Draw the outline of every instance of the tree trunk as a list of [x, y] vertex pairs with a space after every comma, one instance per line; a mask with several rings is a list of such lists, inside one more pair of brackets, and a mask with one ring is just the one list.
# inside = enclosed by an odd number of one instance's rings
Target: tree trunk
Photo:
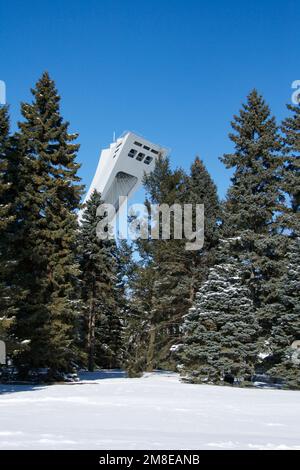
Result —
[[92, 372], [94, 371], [95, 363], [94, 359], [95, 349], [95, 317], [94, 306], [94, 302], [93, 299], [91, 302], [91, 306], [89, 311], [88, 328], [88, 342], [87, 340], [88, 346], [88, 369], [91, 373]]

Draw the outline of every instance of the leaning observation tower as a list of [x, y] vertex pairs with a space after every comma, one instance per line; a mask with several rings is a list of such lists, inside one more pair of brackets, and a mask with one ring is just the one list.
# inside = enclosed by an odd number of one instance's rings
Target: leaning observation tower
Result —
[[119, 197], [124, 196], [131, 197], [137, 189], [141, 186], [144, 174], [149, 174], [154, 168], [156, 158], [160, 155], [164, 158], [167, 154], [169, 149], [164, 148], [145, 139], [131, 132], [126, 132], [107, 148], [102, 150], [96, 172], [85, 199], [87, 201], [95, 189], [100, 192], [105, 203], [113, 204], [117, 212], [120, 209], [119, 204]]

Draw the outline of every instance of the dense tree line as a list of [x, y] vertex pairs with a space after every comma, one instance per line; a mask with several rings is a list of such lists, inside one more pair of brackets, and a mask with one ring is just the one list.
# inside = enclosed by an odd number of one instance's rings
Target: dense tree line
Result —
[[49, 371], [47, 378], [61, 378], [63, 373], [70, 372], [78, 365], [88, 366], [91, 371], [96, 365], [113, 367], [118, 363], [117, 350], [120, 346], [120, 322], [117, 312], [117, 277], [118, 263], [115, 244], [107, 243], [99, 244], [93, 230], [96, 222], [94, 207], [101, 195], [94, 194], [84, 213], [82, 225], [78, 225], [78, 212], [84, 189], [77, 174], [80, 165], [76, 161], [79, 146], [75, 141], [78, 135], [69, 133], [69, 123], [64, 121], [60, 113], [60, 98], [53, 82], [48, 73], [44, 73], [32, 91], [33, 98], [32, 103], [21, 103], [22, 120], [18, 125], [18, 131], [11, 135], [9, 129], [8, 107], [0, 108], [0, 270], [1, 328], [10, 347], [9, 353], [21, 376], [26, 377], [33, 371], [43, 368]]
[[[44, 73], [32, 91], [32, 102], [21, 104], [22, 119], [15, 134], [10, 131], [9, 111], [6, 106], [0, 108], [0, 336], [7, 342], [10, 360], [18, 369], [20, 376], [27, 377], [34, 371], [48, 370], [47, 380], [60, 378], [77, 367], [86, 367], [91, 371], [98, 367], [125, 367], [132, 377], [155, 368], [165, 368], [180, 371], [184, 380], [197, 383], [250, 383], [257, 374], [263, 374], [292, 388], [300, 387], [299, 224], [300, 187], [299, 182], [300, 135], [300, 105], [288, 105], [288, 116], [279, 127], [264, 100], [255, 89], [251, 92], [238, 115], [233, 117], [231, 138], [234, 152], [221, 157], [222, 163], [234, 173], [224, 202], [219, 200], [216, 187], [203, 162], [197, 156], [188, 172], [171, 166], [169, 158], [158, 158], [153, 172], [144, 178], [147, 208], [156, 205], [192, 204], [193, 228], [196, 223], [195, 204], [205, 204], [204, 244], [200, 250], [186, 250], [186, 233], [179, 239], [171, 223], [170, 239], [139, 239], [133, 243], [98, 238], [96, 229], [101, 217], [96, 214], [102, 195], [94, 191], [85, 207], [80, 206], [84, 189], [79, 178], [77, 134], [69, 133], [69, 124], [61, 116], [59, 95], [49, 73]], [[162, 235], [162, 219], [157, 218], [155, 231]], [[174, 223], [174, 210], [170, 216]], [[82, 209], [80, 222], [77, 216]]]
[[[299, 320], [299, 282], [297, 258], [299, 251], [299, 143], [300, 136], [299, 121], [299, 106], [288, 106], [293, 115], [284, 121], [280, 130], [262, 97], [254, 90], [248, 97], [247, 102], [232, 122], [233, 132], [229, 135], [235, 146], [235, 153], [221, 157], [226, 166], [234, 170], [232, 182], [223, 205], [222, 224], [220, 228], [221, 238], [235, 244], [227, 257], [223, 258], [223, 264], [212, 267], [206, 282], [199, 292], [199, 300], [187, 316], [184, 323], [185, 336], [181, 356], [186, 378], [192, 381], [204, 380], [219, 382], [225, 379], [245, 381], [256, 372], [267, 373], [276, 380], [280, 380], [295, 388], [300, 386], [298, 341], [300, 337]], [[200, 358], [207, 353], [211, 361], [210, 348], [214, 337], [220, 330], [224, 340], [224, 347], [217, 350], [213, 346], [214, 362], [213, 376], [206, 364], [197, 361], [197, 348], [201, 350]], [[234, 301], [226, 302], [227, 295], [233, 295], [232, 282], [239, 284], [246, 296], [235, 312]], [[233, 262], [236, 263], [236, 277], [243, 276], [240, 280], [225, 276]], [[237, 355], [228, 360], [233, 344]], [[257, 350], [254, 355], [248, 349], [249, 342]], [[231, 327], [232, 337], [228, 345], [226, 336]], [[207, 312], [208, 306], [213, 310], [210, 318]], [[207, 307], [207, 292], [211, 293]], [[226, 324], [226, 333], [221, 332]], [[220, 287], [216, 287], [216, 282], [220, 282]], [[237, 285], [234, 290], [238, 296]], [[216, 369], [219, 360], [221, 365]], [[203, 377], [203, 366], [206, 371]], [[220, 295], [225, 287], [225, 293]]]
[[155, 171], [144, 181], [151, 202], [172, 204], [177, 201], [183, 202], [205, 203], [205, 243], [203, 248], [195, 253], [186, 251], [181, 240], [159, 241], [147, 241], [138, 247], [142, 260], [132, 278], [132, 296], [134, 308], [128, 322], [126, 341], [131, 337], [129, 356], [130, 371], [136, 373], [155, 367], [168, 367], [180, 371], [184, 380], [197, 383], [249, 383], [258, 374], [266, 374], [270, 379], [296, 388], [300, 387], [299, 268], [299, 209], [300, 105], [287, 106], [291, 114], [279, 128], [263, 98], [253, 89], [238, 115], [233, 117], [231, 138], [235, 151], [220, 158], [226, 167], [233, 170], [231, 185], [223, 202], [219, 204], [216, 189], [202, 162], [196, 159], [188, 176], [181, 169], [172, 171], [167, 161], [158, 160]]
[[[197, 157], [191, 167], [189, 176], [181, 169], [172, 170], [168, 158], [158, 158], [154, 171], [150, 175], [145, 177], [144, 183], [147, 193], [146, 205], [151, 203], [160, 205], [189, 204], [201, 203], [205, 205], [205, 221], [207, 229], [203, 250], [189, 251], [185, 250], [186, 238], [178, 239], [174, 236], [174, 225], [171, 224], [170, 240], [156, 239], [142, 240], [137, 242], [137, 250], [141, 258], [132, 277], [129, 281], [132, 293], [133, 317], [128, 319], [125, 329], [125, 333], [129, 338], [134, 328], [135, 341], [130, 342], [133, 361], [129, 358], [130, 370], [138, 373], [145, 369], [152, 369], [157, 367], [168, 368], [176, 368], [177, 358], [174, 353], [177, 344], [181, 344], [183, 318], [192, 304], [197, 290], [206, 277], [208, 269], [214, 262], [214, 254], [217, 243], [217, 230], [220, 208], [216, 188], [201, 160]], [[163, 223], [160, 217], [159, 224]], [[163, 228], [158, 227], [158, 232]]]

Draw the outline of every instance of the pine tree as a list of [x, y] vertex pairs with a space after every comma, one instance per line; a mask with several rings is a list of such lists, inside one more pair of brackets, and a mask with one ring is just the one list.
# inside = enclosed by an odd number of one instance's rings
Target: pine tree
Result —
[[204, 210], [205, 223], [204, 232], [204, 244], [202, 249], [187, 251], [186, 255], [189, 260], [189, 264], [191, 273], [190, 278], [190, 300], [193, 301], [195, 293], [205, 279], [206, 280], [209, 268], [214, 264], [215, 251], [218, 243], [219, 231], [220, 205], [217, 193], [217, 189], [203, 162], [197, 156], [191, 167], [190, 174], [187, 178], [186, 183], [186, 187], [182, 196], [182, 204], [192, 204], [194, 209], [197, 204], [204, 204]]
[[126, 240], [119, 238], [117, 247], [118, 261], [117, 283], [118, 295], [118, 304], [120, 315], [121, 334], [120, 339], [121, 348], [119, 354], [120, 365], [126, 369], [126, 364], [130, 362], [131, 350], [132, 343], [131, 342], [132, 334], [134, 334], [134, 327], [131, 323], [131, 315], [133, 310], [132, 299], [132, 291], [131, 284], [137, 264], [134, 258], [134, 253], [133, 245]]
[[9, 209], [9, 205], [7, 203], [7, 195], [9, 188], [9, 182], [7, 182], [7, 177], [8, 157], [8, 153], [10, 149], [9, 123], [8, 108], [6, 107], [0, 107], [0, 199], [1, 202], [0, 207], [0, 220], [1, 240], [7, 226], [8, 222], [7, 213]]
[[8, 246], [8, 227], [14, 219], [12, 210], [11, 185], [8, 174], [10, 162], [10, 157], [12, 154], [12, 149], [11, 140], [9, 132], [9, 124], [8, 107], [0, 107], [0, 316], [10, 317], [14, 312], [12, 298], [11, 285], [8, 278], [9, 263]]
[[281, 233], [280, 216], [284, 209], [284, 198], [280, 187], [283, 161], [279, 154], [281, 147], [280, 138], [274, 117], [270, 116], [270, 111], [262, 97], [254, 89], [249, 96], [238, 116], [234, 116], [232, 127], [234, 132], [229, 135], [235, 146], [235, 153], [224, 155], [221, 159], [225, 164], [227, 168], [233, 168], [232, 185], [228, 192], [224, 207], [224, 219], [222, 229], [225, 236], [241, 236], [243, 242], [241, 246], [240, 261], [250, 266], [252, 273], [248, 283], [251, 288], [253, 301], [262, 327], [261, 338], [262, 344], [268, 339], [274, 318], [270, 306], [276, 301], [277, 293], [276, 285], [284, 269], [284, 257], [286, 246], [285, 236]]
[[[182, 322], [182, 317], [190, 305], [190, 293], [189, 262], [185, 250], [185, 239], [178, 240], [174, 238], [174, 228], [171, 222], [170, 240], [163, 239], [146, 241], [141, 244], [148, 254], [148, 268], [156, 273], [154, 280], [153, 289], [151, 293], [152, 297], [148, 303], [152, 305], [149, 314], [150, 327], [148, 328], [149, 334], [148, 346], [146, 355], [147, 359], [147, 369], [152, 369], [156, 367], [175, 368], [175, 361], [171, 356], [170, 349], [180, 338], [180, 326]], [[176, 203], [181, 204], [186, 182], [186, 176], [182, 169], [171, 170], [169, 158], [159, 158], [152, 173], [145, 178], [144, 183], [148, 198], [147, 203], [156, 204], [166, 204], [170, 206]], [[158, 228], [161, 236], [162, 225], [160, 220]]]
[[14, 242], [14, 232], [18, 215], [17, 206], [17, 197], [18, 177], [20, 165], [20, 158], [17, 140], [15, 136], [10, 134], [8, 106], [0, 107], [0, 339], [6, 342], [7, 355], [10, 359], [14, 359], [21, 351], [26, 349], [28, 340], [24, 340], [22, 344], [13, 333], [13, 329], [15, 324], [15, 316], [18, 310], [16, 300], [22, 296], [22, 289], [16, 285], [16, 273], [18, 273], [18, 268], [15, 257], [16, 246]]
[[240, 263], [234, 253], [240, 242], [238, 238], [237, 239], [223, 240], [219, 249], [217, 264], [209, 270], [208, 278], [199, 289], [195, 303], [186, 316], [183, 327], [184, 334], [183, 343], [180, 348], [179, 353], [182, 363], [180, 367], [185, 380], [195, 383], [220, 383], [237, 381], [241, 383], [250, 380], [253, 373], [257, 355], [256, 339], [258, 332], [258, 327], [255, 317], [254, 309], [250, 291], [244, 283], [244, 279], [249, 273]]
[[271, 360], [273, 367], [269, 370], [269, 374], [280, 379], [291, 388], [300, 388], [300, 376], [299, 372], [300, 358], [300, 299], [299, 295], [300, 289], [300, 238], [298, 237], [291, 241], [289, 245], [287, 270], [280, 280], [277, 303], [273, 305], [275, 320], [271, 331], [270, 348], [273, 353]]
[[80, 145], [71, 143], [77, 138], [77, 134], [68, 134], [69, 123], [62, 121], [59, 105], [60, 99], [53, 81], [45, 72], [32, 91], [34, 98], [32, 104], [24, 103], [21, 108], [24, 121], [19, 124], [20, 131], [18, 136], [22, 154], [22, 166], [20, 170], [18, 193], [18, 221], [16, 237], [19, 247], [16, 255], [18, 263], [18, 281], [27, 294], [19, 301], [17, 319], [16, 332], [20, 338], [30, 338], [30, 349], [22, 355], [19, 364], [27, 370], [31, 367], [48, 367], [54, 370], [69, 370], [75, 357], [74, 352], [74, 340], [77, 334], [76, 325], [79, 307], [79, 300], [77, 294], [77, 277], [79, 272], [75, 257], [77, 222], [76, 210], [79, 208], [82, 191], [77, 174], [79, 166], [76, 162], [76, 154]]
[[[151, 370], [155, 367], [169, 366], [168, 361], [170, 354], [170, 345], [179, 332], [181, 306], [176, 301], [186, 279], [182, 275], [182, 259], [181, 254], [184, 248], [180, 240], [148, 240], [137, 240], [134, 249], [138, 252], [140, 259], [138, 263], [132, 263], [132, 267], [128, 282], [128, 310], [125, 318], [124, 341], [126, 345], [125, 366], [131, 376], [138, 375], [144, 370]], [[147, 193], [146, 205], [149, 209], [150, 204], [167, 204], [172, 205], [177, 199], [179, 203], [178, 192], [183, 183], [183, 172], [179, 170], [172, 172], [169, 160], [159, 157], [152, 173], [145, 177], [144, 183]], [[184, 296], [188, 298], [189, 288], [186, 284]], [[161, 232], [161, 223], [157, 229]], [[181, 295], [179, 300], [185, 302]]]
[[283, 133], [283, 146], [284, 164], [282, 174], [281, 187], [283, 192], [287, 197], [281, 220], [282, 229], [287, 233], [286, 239], [287, 253], [283, 265], [284, 269], [276, 288], [277, 296], [269, 307], [272, 318], [272, 325], [270, 339], [268, 343], [269, 349], [268, 364], [269, 368], [268, 373], [273, 377], [278, 378], [290, 388], [300, 388], [299, 371], [300, 358], [297, 352], [297, 343], [300, 339], [300, 329], [299, 316], [300, 308], [299, 285], [300, 211], [299, 165], [300, 157], [300, 104], [296, 106], [288, 105], [288, 109], [294, 114], [283, 121], [282, 129]]
[[274, 117], [271, 116], [269, 108], [257, 91], [253, 90], [249, 95], [238, 116], [235, 116], [231, 124], [234, 131], [229, 136], [235, 146], [235, 152], [231, 154], [225, 154], [221, 159], [227, 168], [234, 168], [234, 173], [232, 179], [232, 185], [229, 189], [226, 200], [225, 209], [226, 215], [223, 226], [230, 235], [238, 235], [242, 230], [251, 231], [257, 234], [266, 234], [276, 227], [274, 216], [275, 212], [282, 209], [282, 201], [279, 184], [282, 162], [278, 155], [281, 148], [280, 138]]
[[0, 340], [3, 341], [7, 342], [8, 336], [8, 332], [11, 326], [11, 324], [13, 320], [4, 316], [2, 317], [0, 317]]
[[97, 226], [101, 219], [97, 214], [97, 209], [102, 202], [100, 194], [96, 190], [87, 202], [83, 214], [80, 228], [79, 247], [80, 265], [82, 273], [81, 278], [82, 301], [84, 306], [85, 326], [85, 338], [88, 360], [88, 367], [91, 372], [96, 366], [111, 367], [119, 366], [119, 358], [121, 346], [120, 306], [118, 302], [118, 260], [117, 249], [115, 241], [110, 239], [102, 240], [97, 236]]
[[287, 107], [293, 114], [284, 120], [282, 124], [283, 140], [284, 163], [282, 179], [282, 190], [288, 195], [288, 199], [284, 213], [285, 216], [283, 221], [284, 227], [295, 232], [299, 235], [300, 231], [300, 185], [299, 181], [300, 163], [300, 101], [298, 105], [288, 105]]
[[[142, 260], [136, 270], [132, 285], [133, 298], [131, 304], [131, 319], [128, 324], [126, 331], [135, 330], [135, 346], [132, 350], [131, 357], [135, 358], [130, 365], [132, 371], [151, 370], [155, 367], [175, 368], [177, 359], [174, 353], [177, 344], [181, 342], [181, 327], [183, 318], [193, 301], [196, 289], [206, 277], [209, 267], [213, 262], [213, 252], [217, 244], [217, 240], [219, 204], [216, 188], [203, 163], [197, 157], [191, 168], [190, 176], [186, 175], [181, 169], [171, 170], [169, 159], [158, 158], [154, 170], [145, 180], [145, 186], [148, 198], [145, 204], [167, 204], [171, 207], [175, 202], [183, 208], [183, 204], [192, 204], [194, 209], [193, 214], [193, 230], [195, 230], [195, 204], [205, 204], [205, 238], [203, 250], [186, 251], [186, 239], [175, 239], [171, 216], [171, 231], [169, 240], [142, 240], [137, 243], [137, 248]], [[161, 219], [158, 226], [161, 235]], [[131, 334], [127, 335], [132, 338]]]
[[152, 262], [145, 265], [143, 259], [137, 262], [132, 259], [130, 263], [130, 270], [127, 282], [127, 308], [124, 317], [123, 342], [124, 346], [124, 366], [130, 377], [140, 376], [143, 371], [152, 369], [151, 359], [153, 358], [153, 342], [153, 338], [152, 334], [155, 327], [152, 323], [152, 319], [151, 314], [153, 306], [154, 296], [154, 286], [157, 273]]
[[17, 157], [18, 159], [16, 144], [14, 137], [10, 135], [8, 107], [0, 107], [0, 315], [2, 326], [0, 334], [4, 335], [4, 330], [6, 340], [11, 336], [10, 331], [14, 318], [16, 312], [15, 297], [17, 293], [13, 280], [13, 273], [16, 267], [11, 241], [11, 228], [16, 218], [15, 203], [16, 195], [15, 188], [17, 169]]

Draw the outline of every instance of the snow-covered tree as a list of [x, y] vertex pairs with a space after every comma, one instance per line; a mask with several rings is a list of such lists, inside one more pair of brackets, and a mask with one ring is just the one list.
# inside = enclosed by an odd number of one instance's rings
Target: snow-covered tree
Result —
[[261, 329], [260, 343], [264, 343], [269, 337], [274, 319], [270, 306], [277, 300], [277, 284], [284, 270], [284, 260], [286, 248], [286, 238], [282, 232], [281, 215], [284, 210], [284, 198], [282, 190], [282, 172], [283, 160], [281, 155], [282, 145], [275, 118], [263, 98], [257, 91], [253, 90], [248, 96], [246, 102], [231, 123], [233, 131], [229, 136], [234, 145], [234, 153], [225, 154], [221, 159], [227, 168], [233, 169], [232, 184], [228, 191], [224, 206], [222, 230], [224, 237], [233, 237], [240, 236], [243, 242], [240, 246], [239, 259], [240, 263], [246, 263], [251, 271], [251, 277], [248, 285], [251, 290], [252, 298]]
[[255, 317], [250, 291], [245, 284], [246, 271], [231, 251], [233, 246], [239, 244], [239, 240], [221, 241], [221, 247], [218, 254], [218, 263], [210, 269], [207, 281], [203, 284], [196, 296], [196, 302], [186, 315], [183, 327], [184, 334], [183, 341], [179, 354], [181, 361], [181, 372], [187, 381], [195, 383], [205, 382], [218, 384], [223, 382], [236, 380], [242, 382], [248, 380], [254, 372], [254, 365], [256, 361], [257, 353], [256, 339], [258, 332], [258, 327]]
[[269, 374], [280, 379], [291, 388], [300, 388], [300, 290], [300, 238], [298, 237], [291, 241], [289, 245], [287, 270], [280, 280], [278, 291], [278, 302], [273, 305], [275, 320], [271, 331], [270, 344], [270, 348], [272, 352], [272, 357], [273, 367], [269, 370]]

